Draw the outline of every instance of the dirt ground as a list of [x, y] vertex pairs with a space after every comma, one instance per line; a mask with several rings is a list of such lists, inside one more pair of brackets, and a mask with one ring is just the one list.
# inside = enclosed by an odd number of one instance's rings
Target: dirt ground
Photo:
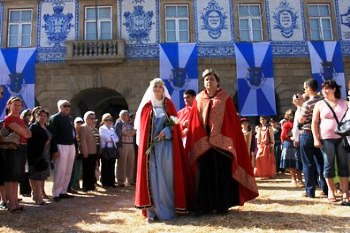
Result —
[[[158, 232], [182, 232], [186, 233], [213, 232], [321, 232], [350, 232], [350, 207], [341, 206], [340, 202], [333, 204], [328, 203], [326, 198], [317, 198], [313, 199], [301, 197], [304, 189], [292, 187], [286, 174], [270, 180], [257, 180], [259, 188], [260, 196], [242, 207], [232, 207], [227, 215], [210, 215], [198, 217], [191, 215], [183, 215], [173, 220], [154, 223], [147, 223], [138, 210], [133, 208], [134, 198], [134, 187], [127, 187], [105, 190], [99, 186], [97, 191], [86, 194], [80, 193], [71, 199], [65, 199], [57, 203], [50, 203], [44, 206], [35, 206], [30, 198], [24, 197], [22, 202], [25, 207], [23, 212], [14, 214], [4, 210], [0, 210], [0, 232], [143, 232], [153, 233]], [[52, 182], [47, 182], [47, 193], [50, 193]]]

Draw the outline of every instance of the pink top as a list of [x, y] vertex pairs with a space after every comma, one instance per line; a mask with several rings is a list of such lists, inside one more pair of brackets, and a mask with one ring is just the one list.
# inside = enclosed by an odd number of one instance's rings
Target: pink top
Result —
[[[325, 102], [324, 100], [323, 100], [318, 103], [319, 104], [320, 118], [320, 124], [319, 128], [320, 136], [321, 139], [331, 139], [340, 138], [342, 137], [334, 133], [335, 128], [337, 127], [337, 123], [331, 110]], [[341, 120], [346, 112], [347, 108], [347, 104], [344, 100], [338, 99], [337, 105], [333, 109], [336, 114], [339, 121], [341, 121]]]

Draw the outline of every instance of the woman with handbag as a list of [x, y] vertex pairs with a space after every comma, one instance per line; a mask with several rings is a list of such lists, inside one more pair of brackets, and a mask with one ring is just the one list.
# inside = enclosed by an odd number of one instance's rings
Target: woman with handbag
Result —
[[8, 200], [8, 210], [14, 213], [22, 211], [23, 207], [19, 205], [18, 196], [18, 182], [22, 181], [24, 177], [25, 167], [25, 163], [27, 155], [27, 138], [31, 138], [31, 131], [27, 127], [24, 121], [20, 117], [20, 113], [23, 107], [23, 100], [18, 97], [13, 97], [8, 100], [7, 104], [7, 108], [9, 112], [4, 121], [4, 127], [14, 132], [19, 135], [19, 146], [15, 149], [6, 149], [4, 157], [5, 165], [5, 184], [6, 196]]
[[101, 157], [101, 182], [103, 187], [109, 187], [116, 188], [115, 181], [115, 167], [116, 159], [118, 155], [116, 144], [119, 140], [119, 139], [115, 132], [113, 125], [113, 119], [110, 113], [106, 113], [102, 116], [101, 127], [99, 128], [100, 140], [100, 145], [102, 150]]
[[284, 117], [285, 121], [282, 125], [282, 129], [280, 137], [281, 142], [283, 147], [281, 155], [281, 161], [279, 165], [282, 169], [289, 170], [291, 178], [291, 184], [296, 187], [303, 187], [302, 177], [301, 172], [302, 168], [299, 163], [298, 155], [298, 151], [294, 144], [293, 132], [294, 120], [295, 111], [289, 108], [285, 113]]
[[328, 188], [328, 201], [331, 203], [337, 202], [335, 195], [335, 187], [334, 183], [335, 171], [335, 161], [337, 161], [338, 175], [339, 175], [343, 193], [341, 205], [345, 205], [350, 206], [349, 195], [348, 190], [349, 192], [349, 175], [348, 156], [341, 143], [342, 138], [334, 132], [338, 124], [346, 113], [347, 109], [347, 102], [341, 99], [341, 93], [340, 86], [333, 80], [327, 80], [322, 85], [322, 95], [324, 96], [324, 100], [317, 102], [313, 110], [312, 125], [312, 130], [314, 141], [314, 146], [321, 149], [324, 161], [324, 176], [326, 180]]
[[80, 138], [80, 151], [83, 156], [83, 192], [93, 191], [96, 189], [95, 184], [95, 171], [97, 151], [97, 146], [93, 130], [95, 126], [95, 114], [93, 111], [89, 111], [84, 114], [84, 119], [85, 123], [81, 126], [79, 134]]
[[32, 123], [29, 128], [32, 133], [32, 137], [28, 141], [28, 153], [29, 175], [30, 182], [33, 192], [33, 199], [37, 205], [45, 205], [43, 193], [44, 194], [43, 186], [44, 188], [44, 182], [48, 176], [49, 163], [50, 159], [50, 154], [57, 153], [57, 147], [52, 141], [52, 134], [47, 126], [47, 122], [49, 117], [49, 113], [44, 109], [39, 109], [36, 113], [36, 122]]

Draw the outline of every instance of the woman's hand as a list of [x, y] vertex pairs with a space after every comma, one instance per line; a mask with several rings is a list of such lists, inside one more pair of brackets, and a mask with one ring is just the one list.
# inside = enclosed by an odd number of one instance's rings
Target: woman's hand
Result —
[[56, 160], [60, 158], [60, 152], [54, 152], [53, 155], [53, 159]]
[[165, 138], [165, 134], [162, 130], [158, 135], [157, 137], [160, 139], [164, 139]]
[[299, 146], [299, 142], [294, 140], [293, 143], [294, 147], [298, 148]]
[[322, 148], [323, 146], [321, 142], [318, 138], [315, 138], [314, 141], [314, 146], [317, 148]]
[[182, 135], [185, 136], [186, 136], [188, 132], [188, 128], [186, 128], [182, 131]]
[[182, 124], [183, 127], [186, 128], [188, 126], [189, 120], [185, 120]]

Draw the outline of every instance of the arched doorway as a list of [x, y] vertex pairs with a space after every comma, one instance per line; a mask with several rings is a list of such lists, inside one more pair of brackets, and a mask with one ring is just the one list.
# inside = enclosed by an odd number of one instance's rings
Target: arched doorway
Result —
[[104, 113], [111, 113], [115, 121], [118, 116], [119, 112], [124, 109], [128, 110], [128, 106], [126, 101], [124, 97], [116, 91], [112, 89], [108, 88], [92, 88], [88, 89], [82, 91], [73, 97], [71, 103], [73, 108], [72, 111], [72, 115], [75, 117], [79, 116], [83, 117], [84, 113], [88, 111], [94, 111], [98, 120], [101, 120], [101, 118]]

